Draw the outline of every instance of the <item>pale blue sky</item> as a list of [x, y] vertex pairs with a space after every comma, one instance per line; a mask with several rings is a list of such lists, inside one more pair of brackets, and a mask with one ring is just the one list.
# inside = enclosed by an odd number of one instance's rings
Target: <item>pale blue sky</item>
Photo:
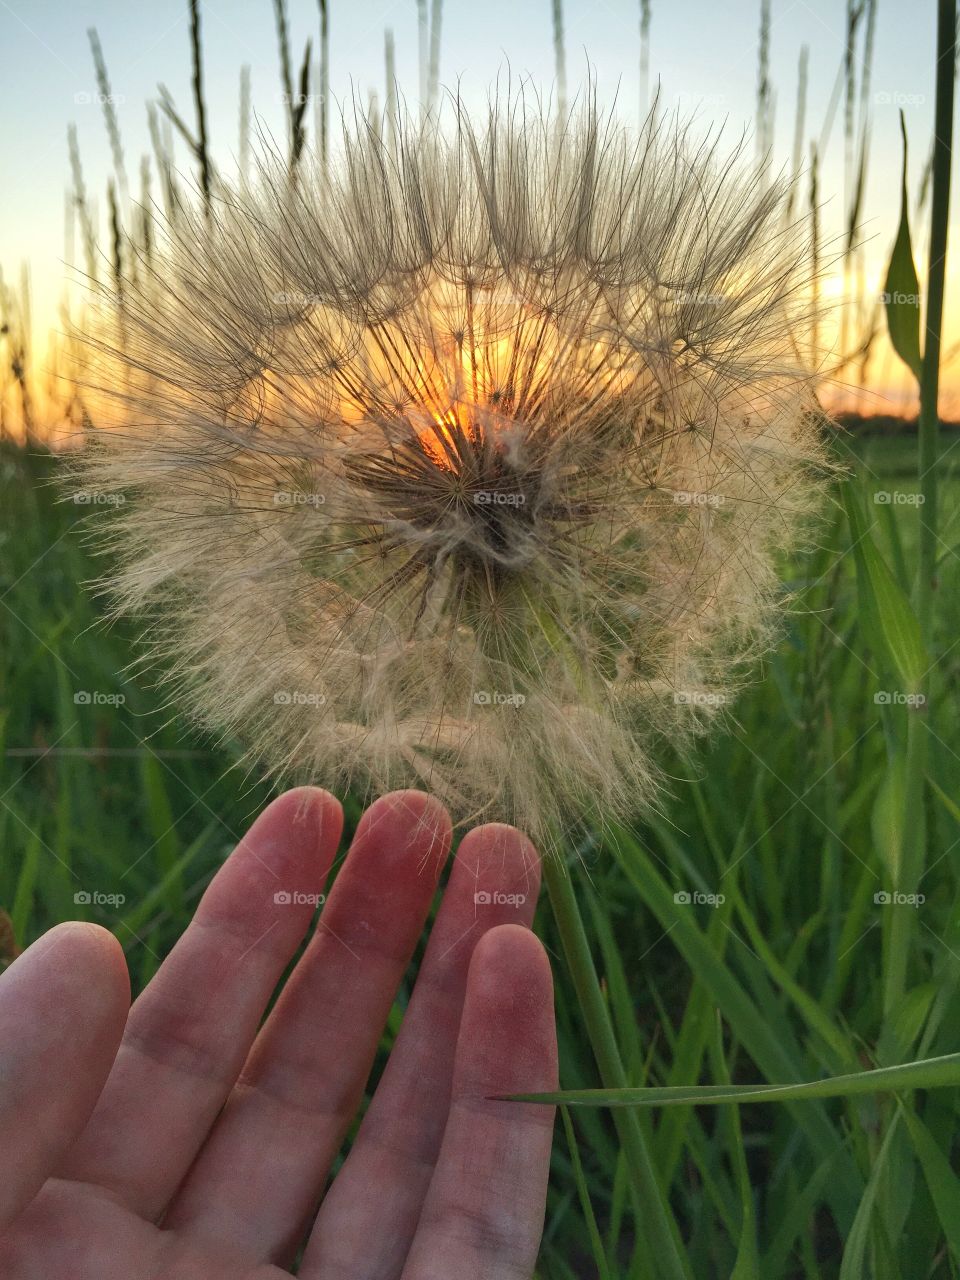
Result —
[[[88, 25], [98, 28], [119, 113], [127, 164], [136, 191], [140, 155], [149, 148], [144, 105], [165, 82], [185, 117], [192, 121], [187, 0], [161, 4], [130, 0], [0, 0], [0, 80], [4, 101], [0, 145], [0, 261], [9, 279], [27, 259], [33, 278], [36, 332], [41, 336], [53, 325], [62, 276], [64, 194], [68, 179], [67, 124], [76, 123], [88, 186], [104, 214], [104, 186], [111, 164], [86, 34]], [[873, 134], [865, 211], [866, 230], [874, 236], [869, 269], [877, 275], [894, 236], [898, 208], [900, 148], [897, 106], [903, 105], [910, 135], [913, 187], [929, 149], [932, 127], [935, 5], [879, 0], [871, 98]], [[704, 119], [728, 118], [731, 137], [754, 121], [760, 0], [729, 0], [724, 4], [652, 0], [650, 80], [661, 79], [664, 102], [698, 110]], [[203, 0], [206, 87], [212, 148], [222, 163], [237, 148], [239, 67], [251, 65], [253, 106], [267, 127], [283, 138], [277, 46], [271, 0]], [[460, 77], [467, 96], [479, 98], [505, 64], [549, 88], [554, 72], [550, 0], [446, 0], [442, 14], [441, 81], [450, 84]], [[791, 154], [800, 44], [810, 45], [807, 139], [821, 134], [844, 51], [845, 7], [841, 0], [772, 0], [771, 77], [776, 93], [775, 155], [786, 164]], [[384, 28], [395, 32], [399, 86], [414, 101], [418, 90], [417, 0], [330, 0], [332, 91], [339, 99], [374, 87], [382, 96]], [[638, 116], [639, 0], [564, 0], [569, 83], [575, 89], [589, 61], [595, 69], [601, 102], [618, 97], [620, 115], [631, 124]], [[836, 234], [843, 223], [843, 108], [833, 125], [820, 179], [821, 198], [829, 199], [825, 231]], [[288, 0], [295, 62], [318, 29], [317, 0]], [[185, 148], [179, 147], [178, 164], [189, 167]]]

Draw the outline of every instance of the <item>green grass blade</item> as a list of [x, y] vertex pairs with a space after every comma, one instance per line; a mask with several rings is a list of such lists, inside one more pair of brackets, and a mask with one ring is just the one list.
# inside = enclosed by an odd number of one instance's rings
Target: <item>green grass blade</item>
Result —
[[960, 1182], [948, 1159], [922, 1121], [905, 1109], [902, 1113], [906, 1123], [910, 1138], [920, 1164], [945, 1237], [954, 1256], [955, 1262], [960, 1267]]
[[728, 1103], [791, 1101], [855, 1096], [880, 1092], [960, 1086], [960, 1052], [934, 1058], [796, 1084], [775, 1085], [771, 1084], [632, 1088], [608, 1090], [584, 1090], [532, 1095], [516, 1095], [515, 1100], [579, 1106], [660, 1106], [684, 1104], [709, 1105]]
[[611, 1275], [605, 1254], [580, 1156], [576, 1135], [568, 1108], [562, 1107], [560, 1111], [572, 1163], [574, 1178], [592, 1249], [598, 1280], [610, 1280]]
[[[735, 1105], [722, 1115], [727, 1128], [727, 1147], [730, 1151], [740, 1199], [741, 1217], [736, 1258], [730, 1280], [760, 1280], [753, 1192], [744, 1146], [739, 1110]], [[715, 1021], [715, 1033], [711, 1056], [715, 1076], [725, 1085], [731, 1084], [723, 1043], [722, 1025], [718, 1017]]]
[[887, 1165], [897, 1125], [896, 1116], [888, 1129], [872, 1169], [858, 1210], [845, 1244], [838, 1280], [875, 1280], [873, 1273], [866, 1265], [866, 1258], [874, 1212], [882, 1181], [887, 1176]]

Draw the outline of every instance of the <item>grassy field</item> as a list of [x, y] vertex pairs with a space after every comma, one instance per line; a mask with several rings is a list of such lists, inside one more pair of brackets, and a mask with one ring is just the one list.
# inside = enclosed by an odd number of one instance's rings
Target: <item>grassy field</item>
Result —
[[[673, 792], [661, 817], [571, 853], [571, 870], [632, 1084], [806, 1081], [960, 1050], [960, 730], [954, 714], [960, 659], [957, 487], [944, 482], [934, 695], [924, 710], [911, 709], [873, 640], [842, 506], [830, 507], [814, 548], [785, 568], [793, 600], [782, 641], [717, 736], [690, 759], [669, 761]], [[97, 572], [82, 540], [83, 505], [55, 502], [52, 457], [8, 447], [1, 453], [0, 716], [2, 739], [0, 903], [21, 946], [58, 920], [86, 916], [113, 928], [126, 951], [136, 987], [147, 981], [184, 926], [206, 882], [270, 790], [237, 769], [235, 744], [212, 744], [192, 734], [149, 686], [123, 674], [136, 651], [131, 630], [101, 628], [98, 602], [79, 585]], [[948, 1167], [958, 1131], [957, 1090], [640, 1112], [660, 1184], [668, 1192], [693, 1277], [946, 1277], [957, 1275], [960, 1186]], [[558, 1123], [541, 1277], [658, 1276], [645, 1247], [643, 1205], [637, 1206], [607, 1111], [576, 1109], [569, 1129]], [[855, 477], [874, 540], [897, 575], [913, 562], [918, 520], [904, 442], [862, 443]], [[904, 808], [887, 750], [917, 714], [926, 715], [932, 735], [927, 852], [916, 906], [876, 898], [894, 889]], [[537, 925], [555, 959], [563, 1087], [583, 1089], [599, 1082], [545, 901]], [[902, 995], [885, 1000], [894, 916], [908, 911], [908, 966]], [[82, 893], [123, 896], [114, 906], [78, 903]], [[382, 1047], [386, 1053], [404, 1004], [402, 991]], [[687, 904], [674, 895], [699, 892], [718, 901]], [[587, 1229], [591, 1211], [599, 1226], [599, 1245]]]

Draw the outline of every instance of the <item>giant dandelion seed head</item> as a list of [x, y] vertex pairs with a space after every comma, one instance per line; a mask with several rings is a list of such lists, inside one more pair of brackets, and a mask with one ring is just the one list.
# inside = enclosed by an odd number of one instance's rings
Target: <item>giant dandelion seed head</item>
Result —
[[619, 818], [655, 795], [659, 744], [701, 727], [766, 640], [777, 594], [774, 559], [813, 502], [819, 453], [817, 407], [803, 353], [810, 268], [803, 231], [785, 219], [785, 187], [675, 123], [650, 119], [638, 137], [586, 104], [559, 127], [522, 93], [496, 98], [479, 123], [455, 100], [440, 120], [400, 122], [390, 143], [371, 119], [354, 120], [330, 174], [263, 163], [254, 181], [218, 190], [209, 214], [179, 209], [151, 263], [142, 261], [95, 345], [117, 405], [78, 462], [86, 485], [128, 497], [108, 526], [116, 560], [109, 584], [119, 607], [148, 613], [147, 643], [204, 723], [237, 736], [270, 768], [333, 786], [426, 786], [461, 819], [504, 818], [542, 840], [577, 818]]

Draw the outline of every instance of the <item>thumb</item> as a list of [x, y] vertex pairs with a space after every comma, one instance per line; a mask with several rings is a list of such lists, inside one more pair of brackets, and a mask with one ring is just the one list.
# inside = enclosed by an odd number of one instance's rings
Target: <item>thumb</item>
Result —
[[129, 982], [122, 950], [112, 935], [98, 926], [73, 922], [51, 929], [21, 955], [0, 978], [0, 1230], [28, 1204], [83, 1129], [95, 1105], [117, 1054], [129, 1006]]

